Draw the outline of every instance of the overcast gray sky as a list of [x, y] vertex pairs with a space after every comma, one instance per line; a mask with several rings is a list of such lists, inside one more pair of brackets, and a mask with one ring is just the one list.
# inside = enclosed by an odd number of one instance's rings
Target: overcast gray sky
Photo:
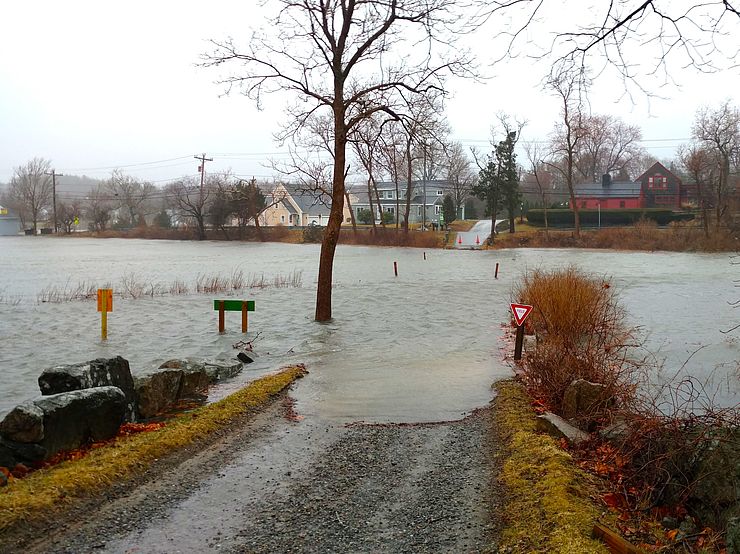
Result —
[[[231, 36], [244, 42], [261, 20], [260, 11], [252, 1], [225, 0], [214, 2], [171, 1], [110, 3], [78, 0], [52, 1], [28, 0], [4, 4], [0, 51], [0, 182], [9, 180], [15, 167], [36, 156], [48, 158], [59, 172], [105, 178], [116, 167], [158, 183], [196, 172], [197, 163], [191, 156], [204, 152], [216, 159], [206, 167], [210, 172], [231, 169], [240, 176], [270, 177], [274, 172], [263, 165], [268, 157], [281, 157], [272, 136], [282, 118], [286, 98], [274, 97], [260, 113], [249, 99], [239, 95], [223, 96], [214, 71], [196, 67], [200, 55], [208, 49], [207, 39]], [[590, 97], [593, 112], [614, 114], [642, 127], [645, 147], [658, 158], [672, 158], [676, 147], [690, 137], [694, 114], [701, 105], [714, 105], [738, 93], [738, 69], [710, 75], [676, 68], [672, 74], [680, 86], [665, 84], [660, 77], [646, 79], [647, 88], [669, 99], [625, 98], [623, 85], [610, 71], [598, 77]], [[558, 115], [558, 103], [539, 86], [548, 64], [526, 58], [528, 37], [524, 35], [517, 58], [486, 70], [494, 76], [485, 82], [452, 81], [447, 113], [454, 137], [467, 145], [485, 148], [497, 113], [502, 110], [529, 120], [522, 140], [545, 140]], [[498, 50], [490, 36], [509, 22], [497, 18], [468, 41], [485, 65]], [[544, 13], [537, 30], [567, 25], [578, 2], [564, 3], [572, 9], [562, 10], [563, 2], [552, 2], [550, 12]]]

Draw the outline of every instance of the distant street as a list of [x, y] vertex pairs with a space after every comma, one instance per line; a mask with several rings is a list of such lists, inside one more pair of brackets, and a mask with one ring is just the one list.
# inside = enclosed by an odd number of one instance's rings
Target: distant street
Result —
[[[479, 247], [485, 243], [491, 233], [491, 219], [480, 220], [467, 232], [458, 232], [455, 241], [455, 248], [475, 248]], [[504, 220], [497, 220], [496, 221], [497, 225]]]

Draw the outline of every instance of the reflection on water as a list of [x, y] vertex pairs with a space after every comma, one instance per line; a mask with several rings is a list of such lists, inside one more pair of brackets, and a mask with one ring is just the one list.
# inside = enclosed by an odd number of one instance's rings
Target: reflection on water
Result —
[[[693, 357], [686, 370], [705, 377], [717, 364], [727, 363], [719, 395], [723, 403], [735, 404], [738, 397], [737, 376], [726, 377], [740, 358], [738, 336], [720, 333], [738, 316], [727, 303], [734, 293], [732, 267], [725, 255], [623, 253], [563, 250], [429, 251], [425, 262], [421, 249], [339, 247], [335, 263], [334, 320], [326, 325], [312, 322], [319, 247], [311, 245], [12, 237], [0, 241], [0, 295], [24, 298], [18, 306], [0, 304], [0, 413], [36, 393], [36, 377], [46, 366], [119, 354], [129, 359], [135, 372], [174, 357], [233, 357], [232, 344], [242, 338], [238, 314], [227, 314], [226, 335], [218, 335], [212, 295], [189, 295], [117, 301], [109, 320], [109, 341], [99, 340], [99, 317], [92, 302], [36, 304], [36, 295], [43, 287], [85, 280], [118, 282], [123, 274], [134, 273], [142, 279], [166, 284], [178, 278], [192, 284], [199, 273], [229, 272], [235, 268], [269, 277], [303, 269], [303, 288], [251, 290], [243, 295], [256, 300], [258, 310], [250, 315], [250, 336], [262, 332], [254, 347], [261, 355], [239, 379], [247, 380], [286, 363], [306, 362], [312, 375], [296, 386], [297, 410], [306, 415], [350, 421], [429, 421], [457, 418], [490, 400], [490, 382], [510, 373], [497, 354], [500, 323], [507, 319], [510, 287], [526, 268], [563, 266], [570, 263], [613, 277], [631, 321], [646, 330], [648, 347], [667, 359], [667, 367], [679, 366], [698, 345], [708, 345]], [[492, 279], [495, 262], [502, 264], [498, 281]], [[399, 277], [393, 276], [393, 260], [398, 262]]]

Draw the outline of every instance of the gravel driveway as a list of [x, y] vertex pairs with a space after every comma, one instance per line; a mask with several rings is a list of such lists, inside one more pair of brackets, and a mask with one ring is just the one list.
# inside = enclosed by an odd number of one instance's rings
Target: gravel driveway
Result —
[[[462, 421], [429, 424], [375, 425], [356, 424], [348, 426], [309, 420], [294, 421], [287, 402], [274, 402], [268, 409], [247, 421], [238, 422], [231, 430], [208, 444], [155, 464], [144, 478], [104, 498], [94, 499], [63, 522], [56, 522], [41, 539], [22, 546], [25, 552], [114, 552], [119, 553], [234, 552], [482, 552], [494, 550], [496, 529], [493, 516], [497, 503], [490, 409], [480, 410]], [[22, 545], [6, 546], [11, 553]]]

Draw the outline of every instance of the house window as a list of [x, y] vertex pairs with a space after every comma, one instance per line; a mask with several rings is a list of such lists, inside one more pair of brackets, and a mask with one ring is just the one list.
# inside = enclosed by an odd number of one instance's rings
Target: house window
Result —
[[436, 192], [437, 196], [441, 196], [443, 195], [443, 191], [442, 189], [438, 189]]
[[386, 192], [386, 198], [389, 199], [393, 199], [394, 197], [394, 191], [389, 190], [387, 191]]
[[441, 207], [439, 205], [435, 205], [435, 215], [439, 215], [441, 210]]
[[395, 213], [395, 208], [393, 207], [385, 207], [384, 210], [386, 212], [393, 214]]
[[281, 215], [281, 223], [284, 223], [285, 221], [285, 216], [283, 215]]
[[420, 205], [417, 209], [417, 212], [420, 217], [422, 214], [422, 208]]
[[626, 206], [626, 202], [624, 201], [620, 201], [619, 207], [621, 208], [625, 208]]

